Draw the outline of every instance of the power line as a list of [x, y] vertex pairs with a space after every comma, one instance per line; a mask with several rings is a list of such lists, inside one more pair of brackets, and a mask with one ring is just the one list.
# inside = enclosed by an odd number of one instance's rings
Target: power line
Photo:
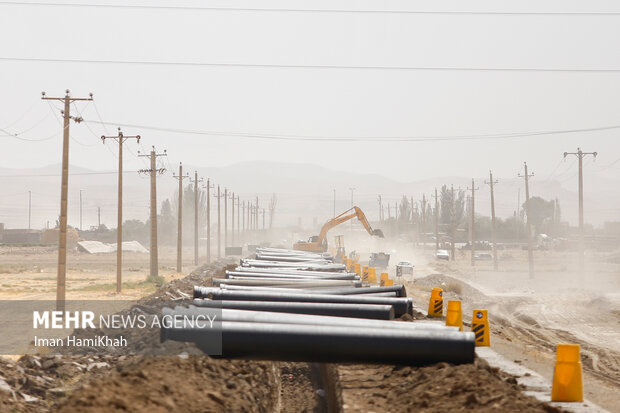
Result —
[[192, 135], [196, 135], [232, 137], [286, 141], [330, 141], [376, 142], [395, 141], [444, 141], [469, 140], [505, 139], [547, 135], [553, 135], [592, 132], [620, 129], [620, 125], [616, 125], [586, 128], [558, 130], [539, 131], [519, 132], [496, 134], [460, 135], [438, 136], [382, 136], [365, 137], [345, 136], [323, 136], [270, 134], [215, 131], [207, 131], [183, 129], [161, 127], [90, 120], [83, 120], [87, 123], [101, 123], [107, 125], [116, 125], [124, 127], [144, 129]]
[[579, 12], [535, 12], [527, 11], [523, 12], [513, 11], [458, 11], [450, 10], [446, 11], [430, 10], [397, 10], [391, 9], [387, 10], [359, 9], [320, 9], [298, 8], [255, 8], [183, 6], [152, 5], [104, 4], [62, 3], [57, 2], [53, 3], [35, 2], [5, 1], [0, 1], [0, 5], [52, 6], [57, 7], [97, 8], [124, 9], [137, 9], [142, 10], [146, 9], [157, 10], [200, 11], [240, 12], [293, 13], [335, 13], [358, 14], [398, 14], [421, 15], [517, 15], [524, 16], [528, 15], [537, 16], [619, 16], [620, 12], [593, 11]]
[[620, 69], [616, 68], [544, 68], [509, 67], [472, 67], [428, 66], [404, 66], [352, 65], [324, 65], [284, 64], [250, 63], [210, 62], [172, 61], [138, 60], [120, 60], [86, 59], [40, 58], [15, 57], [0, 57], [0, 61], [13, 61], [28, 62], [103, 64], [140, 65], [167, 66], [202, 67], [254, 68], [299, 69], [327, 69], [350, 70], [379, 70], [402, 71], [438, 71], [453, 72], [457, 71], [472, 72], [545, 72], [554, 73], [558, 72], [571, 73], [620, 73]]
[[[0, 179], [7, 178], [19, 178], [40, 177], [57, 177], [62, 175], [60, 174], [28, 174], [26, 175], [0, 175]], [[111, 171], [109, 172], [95, 172], [73, 173], [69, 173], [69, 176], [92, 175], [101, 175], [118, 174], [118, 171]], [[123, 171], [123, 174], [137, 173], [138, 171], [133, 170], [131, 171]]]

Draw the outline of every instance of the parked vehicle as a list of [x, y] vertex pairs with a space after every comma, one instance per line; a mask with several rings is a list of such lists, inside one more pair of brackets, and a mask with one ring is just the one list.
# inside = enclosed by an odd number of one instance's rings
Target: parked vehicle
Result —
[[474, 259], [476, 260], [487, 261], [491, 261], [493, 258], [491, 254], [489, 253], [477, 253], [474, 255]]
[[396, 266], [396, 277], [400, 277], [404, 275], [413, 275], [413, 272], [414, 266], [411, 262], [407, 261], [400, 261]]
[[371, 267], [384, 268], [388, 267], [389, 263], [390, 255], [382, 252], [378, 252], [380, 253], [371, 253], [369, 262], [369, 266]]
[[450, 255], [448, 251], [449, 250], [437, 250], [436, 254], [436, 258], [448, 261], [450, 259]]

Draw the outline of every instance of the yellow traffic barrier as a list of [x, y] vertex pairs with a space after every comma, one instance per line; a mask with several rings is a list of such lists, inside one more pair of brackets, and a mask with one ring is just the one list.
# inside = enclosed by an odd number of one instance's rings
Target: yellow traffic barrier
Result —
[[388, 279], [389, 276], [388, 273], [382, 273], [380, 277], [380, 286], [384, 286], [387, 284], [385, 284]]
[[463, 331], [461, 301], [456, 300], [452, 301], [448, 301], [448, 305], [446, 317], [446, 326], [455, 326], [459, 327], [460, 331]]
[[372, 267], [369, 268], [369, 273], [368, 282], [371, 283], [377, 283], [376, 268]]
[[385, 286], [393, 286], [394, 284], [394, 280], [387, 278], [389, 279], [385, 280], [384, 285]]
[[358, 263], [354, 264], [354, 272], [359, 276], [363, 275], [362, 274], [361, 272], [361, 268], [360, 264], [356, 264]]
[[475, 333], [475, 346], [490, 346], [490, 330], [488, 316], [488, 310], [476, 309], [473, 311], [471, 331]]
[[582, 366], [580, 359], [580, 346], [575, 344], [558, 344], [556, 352], [556, 361], [552, 389], [551, 400], [555, 402], [583, 402], [583, 397]]
[[369, 268], [368, 266], [363, 266], [362, 273], [362, 282], [368, 282]]
[[431, 296], [429, 302], [428, 315], [432, 317], [439, 317], [443, 316], [443, 290], [440, 288], [433, 288], [431, 292]]

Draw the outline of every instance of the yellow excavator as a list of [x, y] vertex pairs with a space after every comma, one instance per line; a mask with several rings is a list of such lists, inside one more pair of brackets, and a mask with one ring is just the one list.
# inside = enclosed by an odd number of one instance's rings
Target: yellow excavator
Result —
[[362, 210], [359, 207], [356, 206], [327, 221], [322, 227], [319, 235], [310, 237], [308, 241], [300, 241], [294, 244], [293, 249], [297, 250], [321, 253], [327, 251], [328, 244], [327, 241], [327, 232], [331, 229], [340, 224], [356, 217], [359, 220], [370, 235], [384, 238], [383, 232], [379, 229], [373, 230]]

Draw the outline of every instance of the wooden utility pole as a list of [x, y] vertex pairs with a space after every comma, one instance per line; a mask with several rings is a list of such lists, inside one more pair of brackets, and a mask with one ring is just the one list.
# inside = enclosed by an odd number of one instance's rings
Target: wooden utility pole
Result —
[[179, 175], [173, 175], [174, 178], [178, 179], [179, 183], [179, 187], [178, 189], [179, 193], [178, 198], [178, 218], [177, 241], [177, 269], [176, 269], [178, 273], [182, 272], [182, 230], [183, 198], [183, 179], [189, 178], [189, 174], [183, 176], [182, 166], [182, 162], [179, 165]]
[[[69, 154], [69, 122], [71, 118], [70, 111], [70, 104], [75, 101], [93, 101], [92, 92], [89, 98], [71, 98], [68, 88], [64, 97], [47, 97], [45, 92], [42, 92], [42, 100], [56, 100], [64, 103], [64, 109], [62, 113], [64, 118], [63, 127], [63, 152], [62, 167], [61, 190], [61, 204], [59, 222], [58, 264], [57, 277], [57, 298], [56, 307], [57, 311], [64, 311], [65, 307], [66, 271], [67, 236], [68, 182]], [[82, 118], [73, 118], [76, 123], [81, 122]]]
[[265, 208], [263, 208], [262, 211], [262, 228], [264, 232], [265, 229]]
[[[584, 273], [585, 251], [584, 219], [583, 196], [583, 158], [588, 155], [592, 155], [595, 159], [598, 152], [590, 152], [588, 153], [584, 152], [579, 148], [577, 148], [577, 152], [573, 153], [568, 152], [564, 152], [564, 159], [569, 155], [573, 155], [577, 156], [579, 165], [579, 177], [578, 181], [579, 203], [579, 269], [580, 277], [583, 277]], [[555, 219], [555, 213], [554, 215], [554, 221]]]
[[379, 222], [382, 223], [383, 221], [383, 210], [382, 201], [382, 197], [379, 193], [378, 197], [379, 209]]
[[221, 257], [221, 200], [220, 185], [218, 185], [217, 188], [217, 196], [216, 196], [218, 200], [217, 213], [217, 256], [219, 260]]
[[255, 211], [254, 209], [255, 214], [254, 221], [255, 230], [258, 230], [259, 228], [258, 220], [259, 216], [259, 203], [258, 196], [256, 196]]
[[211, 196], [209, 191], [214, 187], [210, 183], [210, 179], [207, 179], [207, 185], [201, 188], [206, 189], [207, 215], [206, 221], [207, 231], [207, 244], [206, 258], [208, 265], [211, 261], [211, 221], [210, 200]]
[[167, 156], [165, 149], [163, 154], [157, 154], [153, 146], [150, 154], [140, 154], [137, 156], [150, 158], [150, 168], [139, 170], [138, 173], [149, 173], [150, 177], [150, 259], [150, 266], [149, 279], [152, 281], [156, 281], [158, 277], [158, 241], [157, 236], [158, 228], [157, 205], [157, 197], [156, 180], [157, 174], [162, 174], [165, 172], [165, 168], [158, 169], [156, 166], [156, 157]]
[[492, 246], [493, 262], [494, 270], [498, 270], [498, 259], [497, 255], [496, 234], [496, 217], [495, 213], [494, 192], [494, 185], [498, 183], [498, 181], [493, 179], [492, 171], [489, 171], [490, 178], [488, 182], [484, 183], [489, 184], [490, 188], [491, 207], [492, 223]]
[[199, 244], [198, 235], [198, 206], [199, 202], [198, 184], [199, 182], [203, 182], [203, 178], [198, 179], [197, 171], [195, 171], [195, 175], [194, 180], [190, 178], [190, 182], [194, 182], [194, 265], [198, 265], [198, 254], [199, 256], [198, 248]]
[[243, 231], [242, 235], [245, 243], [246, 237], [246, 201], [243, 201], [242, 206], [242, 227]]
[[97, 207], [98, 215], [98, 227], [96, 228], [100, 229], [101, 225], [101, 207]]
[[422, 203], [421, 205], [422, 209], [421, 217], [422, 219], [422, 240], [423, 246], [425, 245], [426, 235], [426, 209], [427, 201], [425, 197], [425, 194], [423, 194]]
[[240, 198], [237, 194], [237, 238], [240, 245], [242, 246], [241, 233], [241, 228], [240, 223], [241, 225], [240, 208]]
[[533, 245], [531, 233], [531, 229], [529, 197], [529, 178], [535, 175], [533, 173], [528, 175], [528, 169], [527, 164], [528, 163], [524, 162], [524, 175], [518, 174], [518, 177], [523, 177], [525, 181], [525, 193], [526, 199], [525, 203], [526, 207], [526, 233], [528, 245], [528, 256], [529, 274], [530, 278], [534, 278], [533, 250]]
[[439, 248], [438, 227], [439, 215], [438, 201], [438, 197], [437, 188], [435, 188], [434, 198], [435, 198], [434, 222], [435, 244], [435, 250], [437, 251]]
[[470, 229], [470, 233], [471, 255], [471, 265], [474, 266], [475, 264], [475, 191], [479, 189], [475, 187], [474, 179], [472, 177], [472, 184], [471, 188], [471, 206]]
[[454, 261], [455, 259], [455, 243], [456, 219], [455, 202], [454, 191], [454, 187], [455, 186], [451, 185], [451, 209], [450, 213], [451, 223], [451, 260]]
[[123, 171], [123, 143], [129, 139], [135, 139], [139, 144], [140, 135], [130, 136], [125, 136], [119, 127], [117, 136], [101, 136], [102, 141], [105, 145], [105, 139], [113, 139], [117, 141], [119, 146], [118, 153], [118, 190], [117, 223], [117, 279], [116, 292], [120, 294], [122, 286], [122, 210], [123, 194], [122, 189], [123, 177], [122, 179]]
[[233, 191], [231, 198], [231, 246], [235, 246], [235, 211], [234, 213], [235, 207], [235, 195]]
[[228, 192], [226, 187], [224, 190], [224, 250], [229, 245], [228, 242], [228, 217], [227, 213], [228, 207], [227, 208], [228, 202]]

